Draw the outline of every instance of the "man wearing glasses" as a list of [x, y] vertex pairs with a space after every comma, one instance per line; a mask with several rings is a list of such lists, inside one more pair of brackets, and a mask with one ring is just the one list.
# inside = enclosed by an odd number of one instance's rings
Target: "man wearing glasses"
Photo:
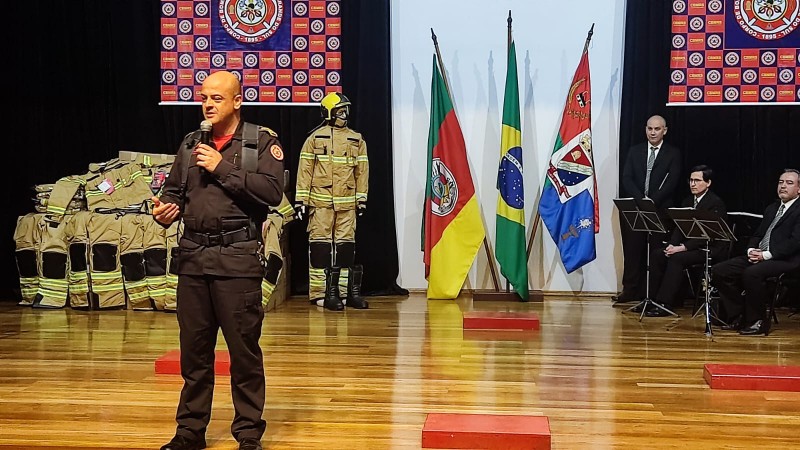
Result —
[[[650, 257], [651, 271], [650, 276], [651, 292], [656, 292], [655, 301], [671, 311], [682, 306], [683, 297], [679, 295], [682, 284], [684, 269], [692, 265], [705, 263], [705, 254], [704, 250], [706, 241], [702, 239], [686, 239], [679, 229], [675, 227], [667, 247], [659, 246], [652, 251]], [[692, 167], [690, 176], [688, 180], [691, 196], [683, 200], [681, 207], [709, 211], [725, 219], [727, 214], [724, 202], [714, 193], [709, 190], [712, 184], [713, 172], [711, 168], [705, 165]], [[726, 252], [729, 244], [724, 241], [712, 241], [709, 246], [711, 261], [720, 261], [727, 257]], [[661, 308], [650, 308], [644, 313], [649, 317], [661, 317], [670, 315], [667, 311]]]

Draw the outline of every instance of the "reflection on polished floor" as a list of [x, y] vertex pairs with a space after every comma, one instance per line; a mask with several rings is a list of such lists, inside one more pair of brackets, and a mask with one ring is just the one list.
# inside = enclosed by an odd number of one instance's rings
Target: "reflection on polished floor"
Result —
[[[554, 449], [785, 449], [794, 447], [800, 437], [800, 392], [712, 391], [703, 380], [704, 363], [800, 365], [800, 317], [781, 310], [770, 337], [748, 337], [716, 330], [712, 340], [704, 335], [704, 319], [683, 310], [681, 319], [639, 317], [603, 298], [572, 299], [549, 297], [542, 303], [473, 302], [469, 299], [427, 301], [420, 293], [406, 298], [369, 298], [371, 309], [334, 313], [311, 307], [303, 298], [292, 299], [266, 315], [262, 340], [266, 358], [268, 430], [262, 442], [270, 449], [419, 449], [424, 418], [428, 412], [548, 415]], [[178, 331], [174, 313], [117, 311], [32, 310], [4, 302], [0, 304], [0, 448], [157, 448], [173, 436], [175, 409], [181, 384], [180, 376], [154, 375], [154, 359], [178, 347]], [[462, 332], [463, 310], [534, 311], [540, 316], [541, 330], [524, 333]], [[218, 377], [213, 416], [206, 438], [211, 449], [236, 449], [228, 428], [233, 414], [227, 377]]]

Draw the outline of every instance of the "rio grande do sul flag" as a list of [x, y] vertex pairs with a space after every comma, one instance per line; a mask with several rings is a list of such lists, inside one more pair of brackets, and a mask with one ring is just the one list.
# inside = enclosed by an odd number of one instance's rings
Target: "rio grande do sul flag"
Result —
[[428, 147], [426, 193], [423, 217], [424, 260], [428, 282], [427, 297], [433, 299], [452, 299], [458, 296], [485, 234], [467, 157], [465, 143], [443, 75], [434, 56], [431, 90], [431, 105]]
[[562, 116], [560, 128], [549, 163], [539, 207], [540, 216], [557, 247], [566, 270], [569, 274], [596, 258], [595, 234], [599, 231], [598, 201], [595, 170], [592, 151], [591, 126], [591, 87], [587, 44], [571, 83]]

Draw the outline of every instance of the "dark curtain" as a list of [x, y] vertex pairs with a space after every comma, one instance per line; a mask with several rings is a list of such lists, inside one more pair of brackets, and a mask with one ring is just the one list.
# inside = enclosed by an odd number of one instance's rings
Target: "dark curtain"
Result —
[[[666, 118], [669, 130], [665, 139], [682, 149], [684, 157], [684, 175], [687, 179], [689, 168], [699, 164], [707, 164], [716, 171], [712, 187], [726, 203], [728, 211], [745, 211], [761, 214], [766, 205], [777, 199], [777, 180], [783, 168], [790, 167], [800, 169], [800, 106], [666, 106], [669, 80], [672, 0], [627, 0], [623, 81], [620, 128], [620, 169], [631, 145], [645, 141], [645, 125], [649, 115], [660, 114]], [[688, 183], [676, 192], [677, 200], [689, 195]]]
[[[6, 119], [4, 192], [7, 208], [1, 222], [3, 271], [0, 287], [3, 299], [11, 298], [18, 289], [18, 275], [15, 269], [13, 234], [17, 217], [33, 211], [33, 185], [54, 182], [62, 176], [85, 173], [89, 163], [112, 159], [121, 150], [174, 154], [183, 135], [197, 128], [202, 117], [199, 105], [159, 106], [160, 1], [156, 0], [125, 1], [119, 0], [51, 0], [31, 10], [30, 5], [14, 1], [5, 6], [7, 20], [1, 35], [11, 58], [6, 63], [5, 101]], [[395, 283], [399, 270], [394, 217], [392, 161], [389, 32], [390, 0], [349, 0], [342, 3], [343, 91], [353, 103], [351, 127], [362, 133], [368, 145], [371, 172], [368, 210], [357, 226], [357, 261], [365, 265], [364, 291], [369, 294], [402, 292]], [[286, 151], [286, 166], [291, 172], [290, 186], [293, 191], [300, 148], [309, 132], [320, 123], [319, 107], [243, 106], [243, 119], [274, 128]], [[302, 223], [289, 224], [292, 270], [292, 293], [307, 293], [307, 236]]]

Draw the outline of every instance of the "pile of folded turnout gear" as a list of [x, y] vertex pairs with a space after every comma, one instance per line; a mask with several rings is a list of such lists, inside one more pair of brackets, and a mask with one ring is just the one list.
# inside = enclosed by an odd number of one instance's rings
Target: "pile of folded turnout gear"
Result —
[[156, 224], [151, 217], [151, 196], [158, 195], [174, 161], [174, 156], [126, 152], [128, 159], [117, 158], [104, 162], [90, 164], [85, 174], [62, 177], [54, 183], [34, 186], [34, 211], [18, 218], [15, 234], [16, 257], [20, 280], [21, 304], [45, 308], [60, 308], [68, 305], [74, 308], [91, 309], [129, 308], [141, 310], [174, 310], [177, 277], [170, 274], [169, 268], [179, 231], [177, 223], [167, 229]]

